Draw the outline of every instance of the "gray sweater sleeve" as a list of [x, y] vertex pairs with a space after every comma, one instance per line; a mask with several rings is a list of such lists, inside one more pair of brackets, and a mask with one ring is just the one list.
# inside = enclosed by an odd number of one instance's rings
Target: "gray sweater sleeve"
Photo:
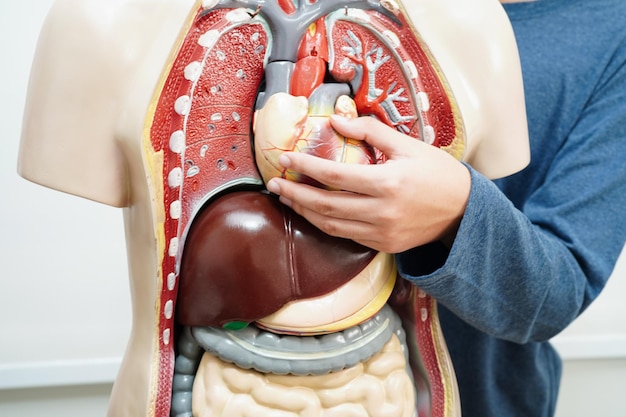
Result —
[[[560, 237], [554, 228], [559, 226], [540, 218], [542, 208], [528, 208], [534, 216], [533, 223], [527, 215], [517, 210], [492, 182], [472, 170], [472, 188], [470, 200], [456, 239], [450, 251], [435, 243], [411, 250], [397, 255], [399, 271], [401, 275], [431, 295], [465, 321], [482, 331], [497, 337], [521, 343], [531, 340], [547, 340], [565, 328], [598, 294], [608, 278], [624, 241], [624, 225], [618, 225], [620, 232], [610, 239], [612, 214], [589, 210], [583, 218], [596, 219], [588, 223], [564, 224], [579, 233]], [[598, 222], [598, 217], [604, 218], [604, 222]]]
[[525, 215], [516, 209], [492, 182], [472, 170], [472, 188], [469, 203], [455, 241], [449, 253], [436, 243], [413, 249], [397, 255], [400, 274], [434, 297], [462, 319], [482, 331], [501, 338], [521, 342], [531, 339], [547, 339], [564, 327], [575, 317], [582, 304], [586, 279], [574, 256], [562, 242], [531, 223]]

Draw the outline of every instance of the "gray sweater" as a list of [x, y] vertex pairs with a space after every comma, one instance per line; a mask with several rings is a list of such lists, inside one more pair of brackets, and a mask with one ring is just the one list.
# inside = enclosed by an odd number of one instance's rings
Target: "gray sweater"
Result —
[[553, 416], [561, 371], [561, 360], [547, 341], [566, 327], [595, 299], [606, 283], [626, 238], [626, 0], [539, 0], [534, 2], [506, 4], [505, 8], [513, 24], [522, 60], [532, 157], [530, 166], [518, 174], [493, 182], [472, 170], [472, 189], [465, 215], [451, 250], [433, 243], [397, 255], [401, 275], [440, 301], [442, 323], [459, 382], [464, 417]]

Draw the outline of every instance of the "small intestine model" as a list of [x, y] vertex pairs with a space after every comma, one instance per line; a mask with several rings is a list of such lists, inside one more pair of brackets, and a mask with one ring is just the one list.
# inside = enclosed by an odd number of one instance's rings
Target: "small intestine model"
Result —
[[[330, 127], [329, 116], [334, 113], [346, 117], [373, 116], [406, 134], [461, 155], [464, 144], [463, 128], [449, 89], [397, 3], [372, 1], [294, 2], [219, 1], [199, 13], [196, 20], [201, 38], [188, 42], [203, 53], [201, 61], [184, 62], [190, 91], [173, 102], [183, 108], [180, 130], [186, 138], [185, 148], [170, 160], [187, 177], [179, 181], [183, 203], [176, 230], [186, 232], [175, 237], [181, 249], [180, 265], [165, 265], [179, 280], [176, 319], [181, 331], [173, 381], [172, 416], [269, 415], [325, 415], [410, 416], [421, 415], [450, 416], [459, 414], [454, 376], [440, 332], [434, 300], [397, 279], [393, 257], [322, 233], [258, 186], [275, 176], [321, 185], [282, 168], [277, 160], [284, 151], [302, 152], [346, 163], [383, 164], [385, 156], [364, 142], [342, 137]], [[191, 159], [196, 147], [204, 162], [213, 158], [224, 179], [217, 184], [215, 171]], [[244, 113], [252, 116], [252, 133], [238, 122]], [[223, 152], [245, 154], [243, 159], [216, 156]], [[170, 73], [170, 85], [181, 85], [179, 78]], [[188, 59], [199, 52], [181, 47]], [[246, 142], [248, 136], [254, 137], [254, 151]], [[190, 142], [190, 131], [197, 135], [196, 144]]]

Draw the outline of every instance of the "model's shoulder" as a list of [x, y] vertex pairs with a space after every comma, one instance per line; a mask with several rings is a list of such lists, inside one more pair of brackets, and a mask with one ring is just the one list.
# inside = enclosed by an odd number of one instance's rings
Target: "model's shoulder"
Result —
[[140, 33], [145, 30], [156, 30], [170, 20], [186, 16], [191, 10], [197, 0], [109, 0], [105, 1], [97, 0], [56, 0], [52, 6], [44, 28], [53, 36], [80, 37], [84, 40], [100, 40], [133, 33]]

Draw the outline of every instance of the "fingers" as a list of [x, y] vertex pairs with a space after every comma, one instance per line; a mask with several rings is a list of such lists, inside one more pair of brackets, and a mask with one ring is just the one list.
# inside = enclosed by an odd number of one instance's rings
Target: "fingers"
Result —
[[370, 217], [375, 199], [362, 195], [349, 192], [323, 190], [312, 186], [274, 177], [267, 185], [269, 191], [279, 195], [281, 201], [321, 230], [330, 235], [356, 240], [364, 237], [371, 236], [374, 230]]
[[[365, 197], [344, 192], [344, 201], [339, 196], [339, 192], [320, 190], [324, 197], [319, 200], [302, 198], [300, 201], [288, 199], [285, 195], [298, 195], [287, 188], [283, 188], [280, 200], [306, 219], [316, 227], [328, 235], [352, 240], [362, 245], [382, 252], [393, 253], [404, 250], [404, 246], [398, 246], [398, 234], [385, 227], [381, 230], [383, 224], [377, 216], [378, 210], [375, 209], [378, 199]], [[295, 189], [304, 185], [281, 179], [281, 185], [294, 186]], [[331, 196], [330, 200], [326, 200], [326, 196]]]
[[279, 161], [283, 168], [299, 173], [314, 179], [330, 188], [337, 190], [344, 190], [366, 195], [376, 195], [377, 191], [376, 180], [380, 166], [373, 165], [349, 164], [329, 160], [305, 154], [288, 152], [280, 156]]
[[338, 219], [349, 219], [361, 222], [365, 221], [365, 213], [371, 210], [370, 203], [371, 199], [366, 196], [350, 192], [336, 191], [332, 191], [326, 190], [284, 179], [274, 178], [268, 182], [267, 187], [269, 191], [280, 196], [281, 201], [292, 208], [297, 212], [310, 220], [315, 217], [324, 217]]
[[420, 142], [402, 133], [371, 117], [347, 118], [331, 114], [330, 119], [332, 127], [343, 136], [354, 139], [363, 140], [382, 151], [389, 159], [405, 156], [408, 148], [407, 143]]
[[[340, 163], [300, 153], [287, 152], [278, 159], [282, 167], [314, 179], [332, 189], [344, 190], [372, 196], [381, 195], [379, 184], [382, 174], [380, 165], [365, 165]], [[371, 145], [377, 148], [387, 156], [387, 163], [396, 160], [416, 157], [420, 152], [419, 146], [424, 144], [417, 140], [401, 133], [371, 117], [363, 117], [352, 119], [341, 117], [331, 116], [333, 127], [343, 136], [366, 141]]]

